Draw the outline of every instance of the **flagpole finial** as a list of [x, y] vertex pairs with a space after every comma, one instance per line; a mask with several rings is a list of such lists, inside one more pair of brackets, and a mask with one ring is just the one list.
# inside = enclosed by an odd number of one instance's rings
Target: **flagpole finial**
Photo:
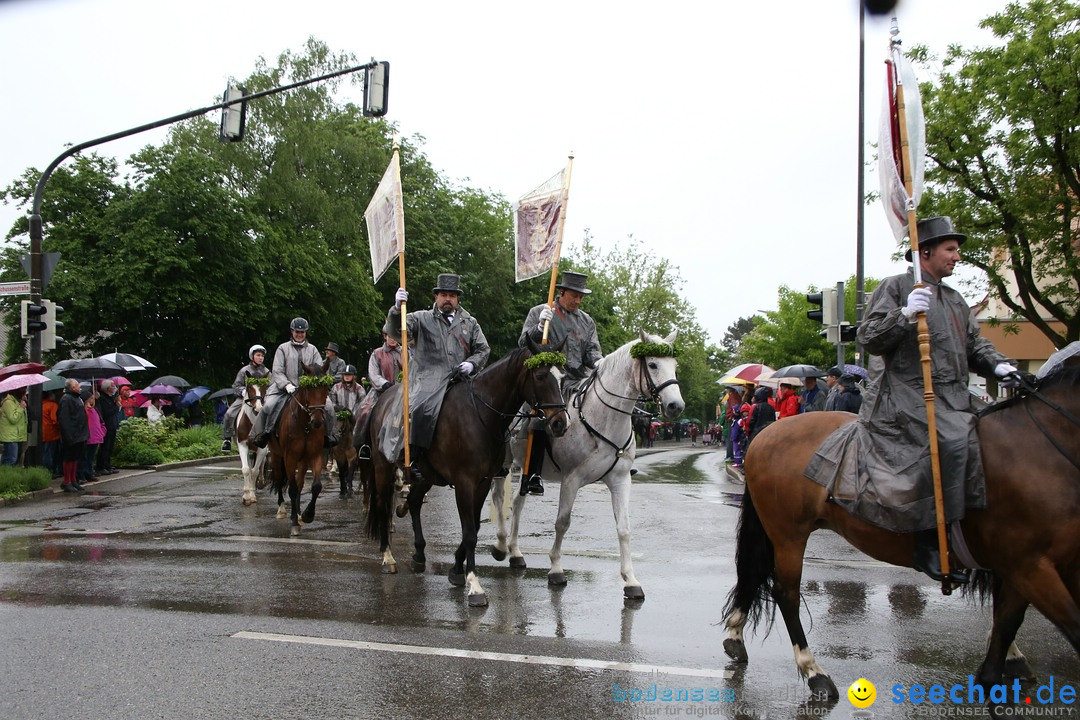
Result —
[[392, 150], [396, 152], [400, 150], [400, 135], [394, 134], [392, 141]]
[[896, 16], [891, 17], [890, 31], [890, 35], [894, 42], [900, 42], [897, 38], [898, 34], [899, 36], [898, 20]]

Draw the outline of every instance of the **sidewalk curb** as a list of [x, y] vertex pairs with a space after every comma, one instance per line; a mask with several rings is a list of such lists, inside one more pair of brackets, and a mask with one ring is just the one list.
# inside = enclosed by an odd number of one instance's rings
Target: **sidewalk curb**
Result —
[[[118, 474], [103, 477], [87, 485], [91, 489], [96, 488], [110, 481], [139, 476], [162, 471], [200, 465], [210, 465], [231, 462], [239, 462], [239, 455], [235, 454], [215, 456], [184, 461], [180, 461], [153, 466], [134, 466], [120, 470]], [[0, 508], [55, 496], [62, 493], [57, 484], [46, 488], [30, 492], [22, 496], [14, 498], [6, 497], [0, 498]]]

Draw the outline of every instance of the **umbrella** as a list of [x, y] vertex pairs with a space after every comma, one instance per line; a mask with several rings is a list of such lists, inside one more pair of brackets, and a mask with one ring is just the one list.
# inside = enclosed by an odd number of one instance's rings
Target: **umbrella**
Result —
[[177, 388], [185, 388], [192, 387], [190, 383], [181, 377], [173, 375], [166, 375], [153, 380], [149, 385], [168, 385]]
[[845, 364], [842, 368], [843, 373], [856, 376], [864, 380], [868, 380], [868, 373], [866, 369], [854, 364]]
[[729, 382], [733, 379], [748, 381], [752, 382], [757, 376], [774, 369], [762, 363], [743, 363], [731, 369], [725, 373], [725, 378], [720, 382], [724, 383]]
[[795, 377], [785, 377], [781, 378], [775, 376], [777, 371], [770, 370], [756, 378], [756, 384], [769, 387], [776, 389], [781, 384], [786, 384], [794, 386], [802, 386], [803, 382], [801, 378]]
[[[137, 406], [140, 408], [147, 408], [151, 406], [151, 400], [147, 400]], [[171, 405], [171, 401], [160, 398], [160, 405], [163, 406], [167, 405]]]
[[127, 353], [117, 352], [112, 352], [99, 357], [116, 363], [122, 366], [125, 371], [139, 371], [147, 369], [156, 369], [156, 365], [145, 359], [139, 356]]
[[41, 388], [43, 392], [50, 392], [54, 390], [63, 389], [66, 383], [66, 378], [52, 370], [45, 370], [42, 374], [48, 378], [48, 381], [43, 384]]
[[717, 381], [717, 384], [728, 386], [745, 386], [754, 384], [753, 380], [747, 380], [730, 376], [727, 376]]
[[159, 396], [176, 396], [181, 395], [181, 391], [176, 387], [166, 384], [157, 383], [149, 386], [137, 392], [146, 397]]
[[205, 386], [197, 386], [186, 391], [177, 404], [181, 407], [187, 407], [197, 402], [210, 393], [210, 388]]
[[50, 378], [42, 374], [36, 373], [18, 374], [10, 376], [0, 380], [0, 392], [7, 392], [32, 385], [48, 382]]
[[796, 364], [783, 367], [775, 371], [772, 378], [789, 378], [824, 377], [827, 373], [813, 365], [801, 364]]
[[209, 399], [227, 398], [236, 394], [235, 390], [232, 387], [219, 390], [209, 395]]
[[64, 377], [84, 379], [105, 378], [124, 371], [123, 367], [111, 361], [100, 358], [86, 358], [82, 359], [72, 359], [60, 361], [51, 369]]
[[122, 376], [115, 376], [110, 378], [118, 388], [125, 386], [132, 386], [132, 383], [126, 378]]
[[48, 367], [40, 363], [32, 362], [26, 362], [6, 366], [0, 369], [0, 379], [6, 378], [15, 375], [33, 373], [40, 373]]

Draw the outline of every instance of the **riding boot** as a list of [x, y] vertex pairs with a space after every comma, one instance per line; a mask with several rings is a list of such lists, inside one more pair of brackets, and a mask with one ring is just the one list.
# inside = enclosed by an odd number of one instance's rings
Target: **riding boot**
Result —
[[[941, 582], [944, 578], [941, 566], [941, 560], [936, 529], [930, 529], [914, 533], [914, 548], [912, 564], [913, 568], [924, 573], [937, 582]], [[954, 584], [966, 584], [969, 580], [967, 570], [952, 569], [949, 574], [949, 581]]]
[[527, 479], [523, 476], [520, 493], [522, 495], [528, 494], [541, 496], [545, 493], [541, 474], [546, 450], [546, 435], [541, 431], [534, 431], [533, 442], [529, 459], [529, 475]]

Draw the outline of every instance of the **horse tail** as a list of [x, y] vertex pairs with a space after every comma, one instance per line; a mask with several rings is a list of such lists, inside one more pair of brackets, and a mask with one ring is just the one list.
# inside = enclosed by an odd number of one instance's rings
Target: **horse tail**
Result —
[[736, 610], [741, 611], [751, 625], [756, 627], [765, 611], [769, 613], [768, 619], [770, 627], [775, 616], [775, 602], [774, 597], [775, 583], [773, 573], [775, 567], [774, 546], [765, 531], [748, 490], [743, 494], [741, 515], [738, 526], [735, 561], [737, 582], [730, 592], [723, 610], [723, 616], [728, 617]]
[[961, 595], [976, 604], [984, 606], [993, 599], [993, 593], [996, 582], [996, 577], [992, 570], [976, 569], [971, 574], [969, 583], [960, 586]]

